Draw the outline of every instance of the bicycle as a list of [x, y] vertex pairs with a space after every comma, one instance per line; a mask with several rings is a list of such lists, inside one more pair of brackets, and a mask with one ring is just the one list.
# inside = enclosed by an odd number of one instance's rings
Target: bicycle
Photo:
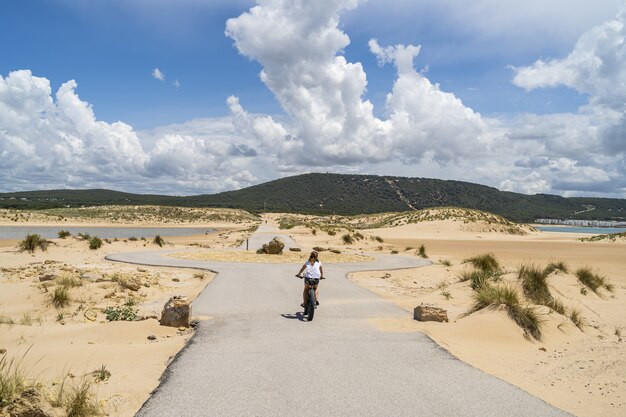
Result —
[[316, 307], [315, 285], [319, 284], [318, 280], [325, 279], [325, 278], [316, 279], [312, 278], [306, 278], [299, 275], [295, 276], [301, 279], [304, 279], [309, 286], [309, 290], [304, 304], [304, 314], [307, 318], [308, 322], [313, 320]]

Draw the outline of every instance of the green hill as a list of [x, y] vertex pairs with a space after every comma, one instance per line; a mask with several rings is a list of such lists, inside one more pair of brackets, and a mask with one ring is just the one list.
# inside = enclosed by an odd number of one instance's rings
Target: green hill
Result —
[[526, 222], [541, 218], [624, 221], [626, 217], [626, 199], [585, 198], [567, 198], [546, 194], [530, 195], [499, 191], [495, 188], [466, 182], [433, 179], [362, 175], [324, 174], [305, 174], [284, 178], [239, 190], [209, 195], [182, 197], [131, 194], [107, 190], [64, 190], [9, 193], [0, 194], [0, 208], [24, 208], [33, 209], [71, 206], [108, 205], [163, 205], [193, 207], [216, 207], [239, 208], [253, 212], [288, 212], [310, 214], [330, 214], [347, 215], [403, 211], [433, 207], [455, 206], [481, 210], [497, 214], [512, 220]]

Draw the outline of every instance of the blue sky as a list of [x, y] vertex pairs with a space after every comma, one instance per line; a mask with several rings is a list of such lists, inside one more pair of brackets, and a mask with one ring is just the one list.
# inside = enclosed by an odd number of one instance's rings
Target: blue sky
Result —
[[[92, 109], [94, 129], [67, 128], [62, 120], [49, 121], [61, 142], [70, 136], [84, 142], [79, 153], [71, 143], [54, 142], [63, 157], [99, 161], [103, 170], [65, 171], [57, 175], [45, 175], [52, 165], [42, 162], [41, 177], [20, 176], [20, 159], [32, 152], [44, 161], [35, 133], [11, 125], [0, 138], [0, 148], [7, 162], [0, 164], [1, 190], [102, 186], [136, 192], [191, 193], [236, 188], [300, 172], [319, 171], [374, 173], [461, 179], [526, 193], [547, 192], [568, 195], [625, 196], [624, 170], [622, 106], [611, 104], [612, 119], [605, 122], [591, 116], [599, 113], [603, 93], [577, 80], [556, 81], [548, 76], [562, 65], [585, 65], [566, 61], [583, 35], [612, 21], [620, 22], [623, 0], [577, 1], [516, 1], [477, 0], [470, 5], [460, 0], [335, 1], [319, 0], [325, 10], [316, 21], [297, 8], [313, 7], [296, 1], [260, 0], [258, 16], [248, 12], [256, 1], [167, 0], [8, 0], [0, 3], [0, 73], [7, 85], [34, 82], [34, 78], [49, 80], [52, 109], [62, 113], [56, 91], [71, 79], [79, 85], [67, 95]], [[270, 43], [294, 48], [291, 54], [316, 67], [366, 77], [368, 86], [306, 79], [284, 71]], [[339, 87], [355, 90], [354, 97], [342, 96], [338, 109], [371, 101], [373, 111], [348, 110], [340, 118], [329, 109], [314, 114], [297, 95], [300, 90], [281, 84], [281, 80], [317, 91], [320, 101]], [[467, 171], [477, 165], [477, 156], [465, 151], [451, 152], [450, 148], [476, 147], [512, 149], [505, 141], [531, 135], [536, 144], [514, 142], [517, 154], [498, 165], [491, 158], [488, 169]], [[329, 29], [340, 47], [328, 46], [324, 53], [345, 57], [346, 63], [362, 65], [357, 74], [350, 67], [331, 67], [332, 61], [314, 61], [317, 45], [305, 43], [310, 30]], [[397, 64], [403, 48], [374, 53], [370, 42], [373, 38], [383, 48], [401, 45], [421, 45], [420, 54], [411, 54], [416, 75], [403, 78]], [[125, 146], [141, 167], [129, 167], [109, 158], [104, 162], [92, 156], [108, 147]], [[17, 110], [11, 106], [27, 97], [25, 92], [12, 96], [7, 86], [0, 109], [0, 131]], [[593, 157], [571, 154], [577, 146], [548, 143], [556, 135], [563, 144], [576, 137], [585, 144], [598, 143]], [[384, 157], [361, 150], [345, 151], [346, 146], [370, 146], [376, 135], [385, 145]], [[336, 132], [316, 131], [305, 120], [318, 117], [324, 123], [347, 123]], [[449, 112], [459, 115], [458, 134], [433, 122]], [[298, 45], [280, 37], [286, 21], [291, 18], [302, 41]], [[205, 159], [193, 161], [189, 170], [180, 170], [174, 163], [185, 163], [185, 154], [175, 154], [180, 146]], [[412, 113], [406, 106], [429, 101], [429, 106], [443, 106], [439, 112]], [[421, 136], [398, 130], [401, 115], [408, 114], [414, 130], [423, 130]], [[114, 125], [118, 120], [131, 128], [121, 145]], [[608, 131], [609, 136], [584, 138], [580, 129]], [[534, 67], [533, 81], [523, 77], [539, 59], [548, 66]], [[263, 26], [271, 16], [280, 16], [271, 32]], [[235, 18], [239, 25], [226, 36], [227, 19]], [[241, 147], [255, 149], [256, 157], [236, 154]], [[9, 73], [29, 69], [31, 76], [22, 74], [9, 82]], [[477, 143], [461, 134], [476, 128]], [[353, 126], [347, 124], [356, 113], [363, 118]], [[162, 81], [152, 76], [155, 67], [165, 75]], [[615, 60], [623, 59], [623, 50], [614, 50]], [[262, 69], [269, 75], [269, 82], [258, 77]], [[387, 96], [393, 91], [397, 104], [391, 105]], [[421, 93], [418, 87], [421, 79], [429, 84]], [[226, 102], [229, 96], [237, 97], [237, 106]], [[593, 179], [585, 182], [572, 179], [582, 176]], [[615, 82], [624, 85], [619, 70]], [[320, 157], [307, 157], [314, 148]], [[542, 166], [525, 162], [543, 160]]]

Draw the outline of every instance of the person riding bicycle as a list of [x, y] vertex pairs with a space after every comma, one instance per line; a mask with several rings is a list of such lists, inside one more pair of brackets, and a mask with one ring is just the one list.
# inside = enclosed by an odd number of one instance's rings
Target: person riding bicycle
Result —
[[[305, 264], [301, 268], [297, 275], [300, 276], [304, 271], [304, 278], [305, 278], [314, 279], [316, 282], [313, 287], [315, 291], [316, 305], [319, 305], [318, 296], [318, 290], [319, 280], [324, 278], [322, 265], [318, 258], [318, 254], [316, 251], [312, 251], [309, 258]], [[303, 302], [300, 307], [304, 307], [306, 302], [308, 290], [309, 292], [310, 287], [306, 280], [304, 281]]]

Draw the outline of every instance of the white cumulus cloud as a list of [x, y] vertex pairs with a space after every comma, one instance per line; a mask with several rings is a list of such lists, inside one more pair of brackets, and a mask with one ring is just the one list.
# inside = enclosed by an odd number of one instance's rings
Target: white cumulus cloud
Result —
[[161, 81], [165, 81], [165, 74], [158, 68], [154, 68], [152, 71], [152, 76], [156, 79]]
[[76, 92], [77, 83], [72, 80], [62, 84], [53, 96], [49, 79], [33, 76], [29, 70], [12, 71], [6, 78], [0, 76], [0, 182], [11, 189], [28, 189], [70, 187], [110, 187], [123, 186], [125, 190], [145, 192], [169, 190], [176, 193], [211, 192], [251, 185], [257, 178], [248, 170], [254, 168], [247, 160], [254, 154], [254, 144], [245, 142], [236, 135], [229, 120], [194, 124], [176, 129], [177, 134], [165, 127], [143, 140], [131, 126], [122, 122], [108, 123], [97, 120], [90, 104], [81, 100]]
[[[398, 78], [387, 100], [387, 119], [375, 117], [372, 103], [364, 98], [367, 85], [367, 78], [361, 63], [348, 62], [341, 53], [351, 40], [339, 27], [341, 13], [354, 8], [360, 3], [355, 0], [320, 0], [315, 2], [264, 0], [244, 14], [227, 22], [226, 34], [234, 40], [239, 52], [261, 63], [263, 67], [260, 78], [274, 94], [289, 117], [289, 126], [279, 130], [273, 120], [266, 120], [262, 123], [248, 119], [248, 123], [272, 132], [285, 130], [289, 151], [282, 154], [286, 162], [323, 166], [342, 164], [346, 165], [385, 161], [391, 158], [418, 160], [428, 152], [434, 152], [437, 160], [443, 163], [472, 154], [466, 150], [482, 145], [484, 125], [479, 115], [463, 105], [453, 94], [444, 92], [415, 70], [413, 61], [420, 51], [420, 46], [406, 45], [382, 47], [374, 39], [370, 43], [371, 51], [377, 55], [380, 63], [393, 63], [398, 71]], [[244, 111], [238, 101], [235, 121], [241, 122]], [[449, 146], [464, 141], [465, 146]]]

